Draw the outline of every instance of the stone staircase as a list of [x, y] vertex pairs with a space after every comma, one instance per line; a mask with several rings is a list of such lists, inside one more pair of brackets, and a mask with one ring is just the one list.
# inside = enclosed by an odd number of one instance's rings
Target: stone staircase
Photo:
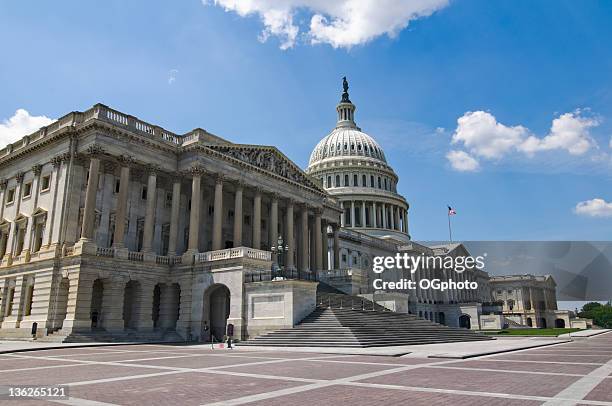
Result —
[[466, 329], [449, 327], [419, 318], [411, 314], [393, 312], [366, 299], [356, 296], [346, 295], [330, 287], [322, 286], [317, 295], [317, 309], [296, 326], [267, 333], [238, 344], [248, 346], [309, 347], [355, 347], [360, 348], [405, 345], [415, 345], [486, 340], [491, 340], [491, 337]]

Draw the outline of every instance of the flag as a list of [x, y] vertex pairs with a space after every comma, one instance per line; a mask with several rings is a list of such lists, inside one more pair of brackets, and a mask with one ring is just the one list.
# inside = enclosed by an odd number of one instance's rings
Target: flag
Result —
[[454, 209], [450, 206], [448, 206], [448, 214], [449, 216], [454, 215], [456, 215], [457, 214], [455, 209]]

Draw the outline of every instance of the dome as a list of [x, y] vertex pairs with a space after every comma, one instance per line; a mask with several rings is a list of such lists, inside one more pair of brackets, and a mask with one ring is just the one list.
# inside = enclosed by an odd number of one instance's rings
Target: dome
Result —
[[320, 141], [310, 155], [309, 166], [329, 158], [344, 157], [359, 157], [372, 158], [386, 163], [386, 159], [383, 151], [379, 144], [371, 137], [357, 128], [349, 126], [340, 126], [335, 128], [332, 132]]

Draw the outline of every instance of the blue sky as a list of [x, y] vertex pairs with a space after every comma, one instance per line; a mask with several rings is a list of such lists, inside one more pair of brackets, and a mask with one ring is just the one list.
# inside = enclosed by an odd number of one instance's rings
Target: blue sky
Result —
[[[314, 145], [335, 125], [335, 106], [340, 97], [342, 75], [349, 77], [351, 100], [357, 105], [356, 120], [363, 130], [378, 140], [400, 178], [398, 189], [410, 201], [410, 232], [416, 240], [439, 240], [447, 237], [446, 204], [456, 207], [458, 215], [453, 218], [454, 238], [466, 240], [610, 240], [612, 225], [611, 149], [612, 121], [612, 3], [591, 1], [463, 1], [429, 0], [432, 9], [401, 20], [401, 13], [391, 10], [399, 22], [385, 14], [385, 10], [367, 10], [367, 26], [359, 25], [360, 20], [320, 5], [321, 1], [292, 0], [301, 7], [286, 11], [300, 32], [287, 47], [287, 25], [269, 28], [267, 41], [260, 41], [269, 0], [253, 1], [258, 6], [249, 15], [222, 0], [216, 5], [194, 0], [175, 2], [108, 0], [104, 2], [38, 2], [24, 1], [0, 4], [0, 138], [14, 135], [11, 119], [19, 108], [28, 111], [25, 121], [41, 116], [55, 118], [74, 110], [86, 109], [98, 101], [181, 134], [198, 126], [235, 142], [275, 145], [304, 168]], [[312, 15], [322, 14], [330, 23], [317, 31], [311, 25]], [[447, 156], [452, 151], [460, 151], [454, 164]], [[336, 21], [338, 25], [349, 33], [328, 29]]]

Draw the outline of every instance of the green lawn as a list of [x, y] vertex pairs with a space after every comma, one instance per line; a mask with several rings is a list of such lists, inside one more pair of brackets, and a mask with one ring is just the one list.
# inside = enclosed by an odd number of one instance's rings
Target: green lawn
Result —
[[562, 334], [575, 332], [581, 330], [576, 328], [547, 328], [543, 329], [537, 328], [529, 328], [525, 329], [508, 329], [492, 331], [480, 331], [487, 335], [508, 335], [512, 336], [516, 335], [521, 336], [525, 335], [532, 336], [557, 336]]

